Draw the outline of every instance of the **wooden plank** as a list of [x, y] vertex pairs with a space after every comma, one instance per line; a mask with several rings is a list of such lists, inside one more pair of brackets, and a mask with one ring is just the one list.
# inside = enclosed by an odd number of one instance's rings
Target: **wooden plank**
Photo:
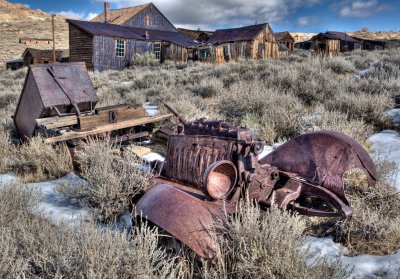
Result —
[[76, 115], [70, 115], [68, 116], [63, 116], [59, 117], [59, 116], [43, 118], [36, 119], [36, 121], [37, 125], [45, 127], [47, 129], [52, 129], [76, 125], [78, 124], [78, 119]]
[[173, 117], [172, 113], [164, 115], [153, 117], [147, 117], [125, 121], [100, 126], [92, 130], [86, 131], [73, 131], [67, 132], [63, 135], [51, 138], [48, 138], [43, 141], [46, 143], [54, 143], [71, 139], [77, 138], [81, 138], [94, 135], [105, 133], [116, 130], [121, 129], [138, 126], [146, 124], [153, 123]]
[[140, 132], [136, 133], [127, 135], [119, 136], [111, 138], [110, 141], [114, 143], [118, 143], [128, 141], [139, 138], [147, 137], [149, 136], [149, 132]]
[[81, 130], [86, 130], [95, 128], [99, 126], [111, 123], [109, 113], [114, 110], [115, 114], [115, 119], [114, 123], [124, 121], [141, 118], [146, 117], [146, 112], [144, 108], [134, 108], [130, 109], [126, 107], [119, 107], [114, 109], [112, 108], [108, 110], [104, 109], [98, 113], [100, 114], [90, 115], [78, 117], [79, 126]]

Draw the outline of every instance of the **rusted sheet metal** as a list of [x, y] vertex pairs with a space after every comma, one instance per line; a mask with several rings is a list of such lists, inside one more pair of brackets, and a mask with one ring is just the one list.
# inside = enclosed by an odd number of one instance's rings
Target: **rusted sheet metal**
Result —
[[278, 148], [264, 158], [260, 160], [260, 163], [273, 165], [283, 171], [292, 172], [296, 173], [306, 180], [314, 184], [322, 186], [336, 195], [348, 205], [348, 202], [345, 196], [343, 177], [346, 172], [351, 169], [357, 168], [366, 172], [370, 184], [374, 183], [377, 179], [377, 172], [374, 164], [368, 153], [363, 149], [361, 145], [351, 138], [341, 133], [333, 131], [321, 131], [305, 134], [297, 137], [289, 141]]
[[216, 247], [216, 235], [214, 231], [216, 222], [225, 220], [224, 207], [224, 202], [217, 203], [204, 201], [193, 195], [167, 184], [159, 184], [141, 198], [136, 207], [137, 213], [171, 234], [191, 248], [195, 253], [202, 257], [210, 260], [215, 257]]
[[232, 161], [232, 156], [235, 145], [235, 140], [216, 138], [218, 137], [196, 136], [175, 135], [169, 137], [167, 152], [167, 156], [164, 175], [168, 178], [174, 179], [199, 187], [203, 186], [203, 175], [207, 168], [213, 163], [220, 160], [227, 160]]

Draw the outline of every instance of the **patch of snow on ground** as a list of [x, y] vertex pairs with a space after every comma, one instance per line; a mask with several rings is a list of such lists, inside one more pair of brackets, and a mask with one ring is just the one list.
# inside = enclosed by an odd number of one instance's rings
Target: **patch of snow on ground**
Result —
[[361, 255], [353, 257], [349, 257], [347, 248], [346, 248], [341, 245], [334, 242], [332, 238], [328, 237], [323, 238], [307, 237], [306, 240], [306, 247], [308, 247], [309, 251], [314, 253], [318, 258], [322, 257], [326, 257], [331, 263], [335, 263], [340, 257], [340, 261], [346, 266], [354, 269], [350, 277], [355, 279], [368, 278], [398, 278], [400, 270], [400, 251], [393, 255], [383, 256]]
[[399, 128], [400, 126], [400, 109], [393, 109], [389, 110], [386, 110], [384, 114], [391, 120], [395, 128]]
[[[400, 133], [392, 130], [385, 130], [370, 137], [368, 140], [373, 143], [372, 147], [371, 147], [374, 152], [371, 156], [377, 156], [386, 160], [392, 161], [396, 163], [400, 170]], [[398, 171], [395, 180], [395, 184], [396, 188], [400, 191], [400, 171]]]
[[[46, 218], [56, 225], [63, 223], [72, 223], [79, 222], [83, 218], [89, 218], [89, 213], [88, 209], [82, 207], [76, 199], [69, 199], [64, 197], [55, 191], [55, 189], [61, 182], [68, 182], [79, 183], [82, 179], [77, 176], [73, 173], [70, 173], [62, 178], [45, 182], [25, 184], [27, 187], [38, 190], [42, 193], [42, 200], [39, 206], [40, 211], [44, 214]], [[18, 182], [18, 178], [13, 174], [7, 174], [3, 175], [0, 175], [0, 184], [6, 184], [12, 182]]]

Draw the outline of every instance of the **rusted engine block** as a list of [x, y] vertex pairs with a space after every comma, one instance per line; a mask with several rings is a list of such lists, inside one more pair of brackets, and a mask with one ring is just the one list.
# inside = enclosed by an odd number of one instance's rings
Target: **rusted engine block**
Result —
[[192, 122], [188, 122], [167, 106], [183, 125], [181, 133], [169, 136], [166, 161], [153, 180], [153, 184], [139, 201], [137, 205], [137, 212], [187, 245], [202, 257], [212, 259], [215, 255], [213, 228], [215, 221], [225, 219], [227, 214], [235, 213], [237, 204], [247, 193], [250, 199], [255, 200], [261, 204], [263, 208], [276, 204], [283, 209], [290, 209], [309, 216], [316, 216], [346, 218], [352, 215], [352, 210], [345, 196], [343, 181], [343, 176], [348, 169], [357, 168], [365, 171], [371, 184], [377, 179], [376, 169], [369, 155], [357, 142], [341, 133], [330, 131], [314, 132], [300, 136], [284, 144], [271, 153], [259, 160], [259, 156], [264, 149], [264, 144], [251, 129], [241, 128], [222, 121], [208, 121], [204, 119]]

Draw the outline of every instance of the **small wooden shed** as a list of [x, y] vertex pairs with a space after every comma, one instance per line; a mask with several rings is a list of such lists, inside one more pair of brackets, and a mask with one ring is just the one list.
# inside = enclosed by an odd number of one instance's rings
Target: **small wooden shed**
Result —
[[386, 42], [382, 41], [366, 39], [356, 37], [352, 37], [355, 39], [361, 42], [362, 44], [362, 50], [366, 50], [370, 51], [377, 50], [384, 50], [386, 47]]
[[24, 66], [24, 62], [22, 58], [18, 58], [20, 59], [16, 59], [11, 61], [6, 62], [6, 69], [15, 70], [22, 68]]
[[282, 45], [286, 46], [288, 53], [289, 53], [293, 52], [294, 48], [295, 39], [289, 32], [285, 31], [286, 32], [275, 32], [274, 35], [277, 41], [280, 45]]
[[244, 59], [261, 59], [278, 58], [278, 44], [273, 34], [271, 27], [266, 23], [262, 24], [254, 25], [244, 27], [229, 29], [224, 29], [216, 30], [207, 42], [210, 47], [210, 53], [213, 61], [220, 64], [233, 60]]
[[279, 45], [279, 58], [285, 57], [289, 55], [289, 50], [287, 46], [285, 46], [287, 45], [282, 43], [280, 44]]
[[337, 56], [341, 52], [357, 50], [357, 49], [361, 50], [362, 46], [362, 43], [345, 33], [341, 32], [328, 31], [324, 33], [320, 33], [312, 38], [313, 44], [313, 48], [315, 52], [321, 55], [330, 57]]
[[64, 63], [60, 64], [49, 64], [33, 65], [29, 68], [21, 94], [19, 99], [14, 117], [14, 121], [19, 138], [24, 139], [28, 139], [32, 137], [36, 127], [36, 123], [35, 119], [53, 116], [59, 116], [71, 113], [83, 113], [92, 110], [98, 101], [94, 88], [88, 74], [84, 63]]
[[[22, 57], [24, 61], [24, 65], [27, 66], [35, 64], [44, 64], [53, 62], [53, 50], [51, 49], [44, 49], [26, 48], [23, 54], [22, 53]], [[56, 49], [56, 62], [67, 62], [68, 60], [68, 51], [66, 50], [62, 50], [58, 49], [57, 51]]]

